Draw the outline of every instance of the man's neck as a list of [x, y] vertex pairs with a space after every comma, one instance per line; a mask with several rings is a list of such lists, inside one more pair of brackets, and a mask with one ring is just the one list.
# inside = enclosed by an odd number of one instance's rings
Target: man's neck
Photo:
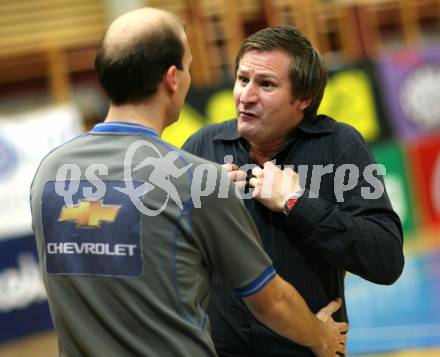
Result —
[[252, 158], [260, 165], [262, 165], [266, 162], [272, 159], [281, 151], [285, 148], [288, 142], [286, 138], [282, 138], [284, 139], [274, 142], [268, 143], [260, 143], [250, 142], [250, 148], [249, 153]]
[[141, 124], [157, 131], [160, 136], [165, 127], [165, 116], [163, 112], [158, 108], [152, 105], [147, 105], [143, 104], [135, 105], [130, 104], [117, 106], [111, 104], [108, 113], [106, 117], [105, 122], [121, 121], [126, 122]]

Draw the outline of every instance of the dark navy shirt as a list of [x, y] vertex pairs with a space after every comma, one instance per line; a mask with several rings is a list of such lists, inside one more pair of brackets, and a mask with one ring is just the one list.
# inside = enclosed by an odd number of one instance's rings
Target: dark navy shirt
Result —
[[[378, 193], [374, 188], [383, 184], [382, 176], [374, 171], [364, 177], [364, 169], [375, 162], [367, 144], [359, 133], [352, 127], [335, 121], [327, 116], [320, 115], [315, 118], [302, 121], [290, 134], [288, 145], [274, 157], [276, 164], [293, 165], [296, 171], [300, 165], [308, 170], [304, 193], [288, 216], [270, 210], [254, 199], [245, 199], [245, 204], [255, 221], [263, 241], [264, 248], [273, 261], [277, 272], [297, 289], [312, 310], [316, 312], [336, 297], [344, 297], [344, 278], [347, 271], [379, 284], [391, 284], [400, 276], [404, 263], [402, 248], [403, 238], [400, 220], [392, 208], [386, 192], [375, 199], [366, 199], [361, 196], [369, 192]], [[254, 356], [313, 356], [310, 350], [295, 344], [276, 334], [254, 319], [246, 307], [218, 277], [214, 277], [213, 292], [209, 310], [214, 341], [219, 354], [225, 356], [239, 355]], [[246, 164], [256, 164], [249, 155], [249, 144], [237, 131], [236, 119], [224, 123], [208, 125], [189, 138], [182, 148], [201, 157], [223, 164], [227, 155], [231, 155], [234, 163], [241, 167]], [[355, 166], [359, 172], [359, 180], [353, 188], [342, 193], [339, 189], [342, 180], [335, 180], [335, 174], [342, 164], [342, 169]], [[334, 316], [335, 320], [348, 321], [345, 304]], [[316, 184], [317, 173], [323, 166], [329, 172], [321, 177], [320, 185]]]

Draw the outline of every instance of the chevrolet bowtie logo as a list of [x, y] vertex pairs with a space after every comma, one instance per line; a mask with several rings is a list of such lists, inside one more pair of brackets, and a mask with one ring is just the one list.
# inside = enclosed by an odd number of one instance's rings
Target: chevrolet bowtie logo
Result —
[[73, 221], [77, 222], [77, 228], [84, 227], [89, 227], [100, 228], [102, 221], [113, 222], [116, 218], [120, 205], [103, 205], [102, 200], [94, 201], [81, 201], [75, 206], [63, 207], [58, 220], [59, 222], [68, 221]]

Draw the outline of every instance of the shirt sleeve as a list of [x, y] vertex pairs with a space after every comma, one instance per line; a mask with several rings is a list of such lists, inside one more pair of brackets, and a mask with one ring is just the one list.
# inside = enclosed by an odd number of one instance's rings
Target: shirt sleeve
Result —
[[202, 198], [200, 208], [193, 208], [192, 217], [192, 229], [196, 242], [208, 266], [227, 282], [231, 285], [235, 294], [241, 297], [245, 297], [255, 294], [261, 290], [275, 277], [276, 273], [271, 261], [261, 246], [261, 240], [256, 227], [250, 215], [242, 202], [235, 194], [235, 187], [225, 172], [218, 166], [218, 177], [224, 182], [229, 182], [228, 198], [219, 198], [217, 190], [208, 196]]
[[[366, 167], [375, 162], [366, 142], [356, 130], [344, 125], [336, 134], [333, 146], [335, 171], [341, 165], [348, 164], [357, 166], [359, 170], [359, 179], [355, 187], [343, 193], [343, 201], [337, 202], [336, 193], [334, 201], [330, 202], [320, 197], [315, 198], [307, 188], [286, 219], [287, 228], [289, 232], [294, 232], [296, 239], [301, 239], [318, 250], [325, 259], [335, 266], [351, 272], [373, 282], [381, 284], [392, 284], [400, 275], [404, 267], [403, 246], [403, 235], [400, 220], [392, 208], [385, 189], [380, 197], [371, 199], [362, 197], [362, 192], [366, 193], [365, 188], [371, 188], [363, 174]], [[384, 185], [382, 176], [375, 174], [376, 181]]]

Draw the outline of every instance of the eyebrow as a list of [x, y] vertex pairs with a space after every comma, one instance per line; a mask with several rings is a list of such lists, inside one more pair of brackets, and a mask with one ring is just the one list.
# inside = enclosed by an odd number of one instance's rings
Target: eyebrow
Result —
[[[276, 80], [280, 80], [280, 78], [270, 73], [261, 72], [257, 72], [254, 76], [258, 79], [267, 79]], [[241, 68], [240, 70], [240, 66], [237, 70], [237, 74], [249, 75], [249, 70]]]

